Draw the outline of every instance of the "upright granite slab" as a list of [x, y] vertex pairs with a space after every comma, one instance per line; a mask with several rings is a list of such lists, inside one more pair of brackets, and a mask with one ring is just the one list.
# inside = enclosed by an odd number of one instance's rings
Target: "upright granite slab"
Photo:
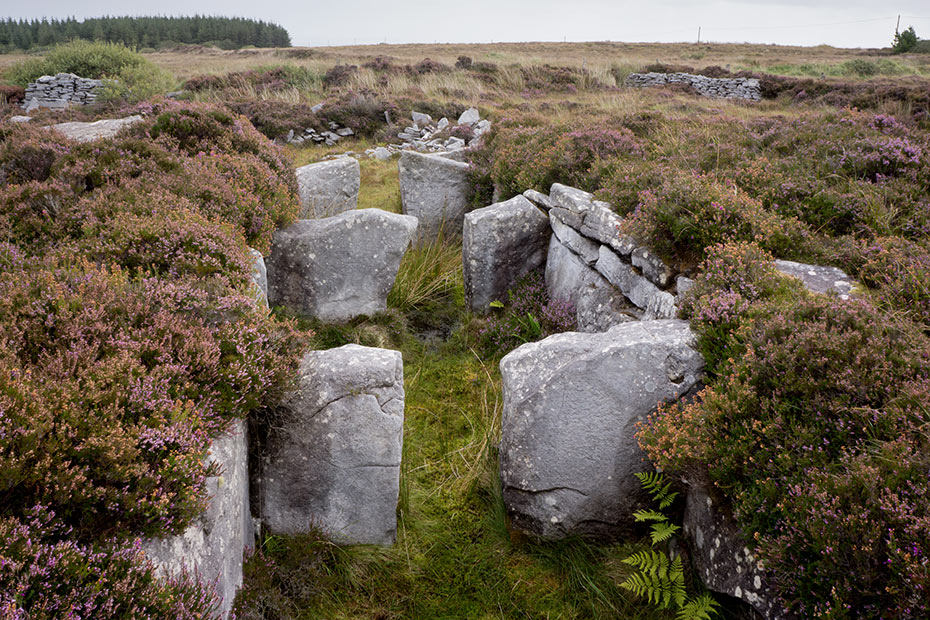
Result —
[[300, 219], [312, 219], [330, 217], [346, 211], [356, 209], [360, 184], [360, 167], [358, 161], [350, 157], [340, 157], [335, 159], [307, 165], [296, 169], [299, 197], [301, 206]]
[[357, 316], [374, 314], [386, 309], [386, 299], [396, 277], [402, 256], [406, 251], [417, 228], [416, 218], [375, 209], [353, 210], [330, 218], [314, 220], [301, 220], [289, 227], [275, 233], [267, 262], [268, 296], [270, 304], [288, 306], [294, 310], [329, 321], [344, 321]]
[[401, 352], [353, 345], [347, 345], [336, 349], [307, 352], [300, 365], [297, 389], [284, 400], [269, 433], [258, 481], [262, 524], [271, 532], [281, 534], [300, 534], [315, 526], [336, 542], [391, 545], [396, 537], [396, 508], [398, 499], [404, 413], [403, 365]]
[[699, 485], [691, 485], [687, 495], [685, 513], [683, 519], [683, 532], [689, 543], [692, 560], [698, 576], [709, 590], [731, 596], [741, 600], [766, 620], [782, 620], [787, 618], [770, 586], [763, 564], [750, 550], [745, 536], [721, 501], [712, 498], [707, 489]]
[[463, 262], [465, 295], [466, 305], [474, 312], [487, 313], [492, 301], [504, 299], [508, 290], [524, 275], [545, 265], [550, 232], [547, 216], [523, 196], [517, 196], [509, 200], [473, 211], [465, 215], [463, 231]]
[[578, 535], [614, 538], [632, 533], [633, 511], [641, 507], [641, 486], [634, 473], [651, 469], [635, 438], [636, 427], [660, 402], [673, 401], [692, 391], [701, 379], [704, 363], [696, 348], [696, 340], [685, 320], [660, 320], [621, 324], [599, 334], [563, 333], [517, 348], [500, 361], [504, 396], [500, 461], [503, 497], [514, 528], [548, 539]]
[[472, 189], [468, 176], [468, 164], [450, 158], [404, 150], [399, 161], [399, 179], [403, 213], [418, 218], [419, 224], [417, 244], [429, 244], [441, 235], [457, 237], [461, 235], [464, 215], [467, 210]]
[[254, 533], [249, 504], [248, 445], [246, 423], [241, 421], [235, 423], [226, 433], [216, 438], [211, 445], [207, 462], [218, 464], [220, 471], [219, 475], [207, 479], [206, 483], [210, 501], [206, 512], [179, 535], [145, 541], [142, 546], [146, 554], [164, 575], [179, 575], [183, 571], [196, 572], [203, 581], [214, 583], [221, 602], [222, 618], [228, 617], [236, 593], [242, 582], [244, 552], [254, 546]]

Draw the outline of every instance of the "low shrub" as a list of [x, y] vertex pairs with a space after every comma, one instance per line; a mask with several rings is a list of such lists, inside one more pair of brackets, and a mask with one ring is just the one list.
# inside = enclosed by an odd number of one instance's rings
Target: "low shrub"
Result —
[[327, 71], [323, 77], [323, 85], [327, 88], [334, 88], [346, 85], [349, 81], [358, 71], [358, 67], [354, 65], [335, 65]]
[[80, 77], [98, 79], [107, 78], [116, 82], [107, 84], [100, 94], [102, 100], [118, 98], [138, 101], [170, 90], [174, 83], [172, 76], [129, 48], [119, 43], [76, 41], [55, 46], [43, 58], [32, 58], [12, 66], [4, 74], [6, 79], [20, 86], [25, 86], [39, 77], [63, 72], [76, 74]]
[[726, 491], [742, 529], [754, 534], [754, 544], [786, 609], [799, 617], [922, 617], [930, 613], [925, 593], [930, 584], [930, 570], [924, 560], [930, 553], [930, 480], [925, 429], [930, 420], [930, 361], [925, 354], [930, 343], [909, 325], [863, 301], [811, 295], [790, 304], [766, 300], [755, 305], [753, 320], [743, 323], [732, 336], [743, 351], [727, 364], [726, 373], [694, 402], [661, 408], [641, 431], [640, 441], [658, 467], [681, 471], [698, 466]]
[[58, 523], [54, 512], [40, 506], [30, 510], [22, 518], [6, 517], [0, 519], [0, 536], [4, 544], [0, 551], [0, 617], [12, 619], [50, 620], [62, 618], [104, 618], [116, 620], [175, 618], [179, 620], [207, 620], [219, 617], [219, 602], [211, 586], [199, 583], [195, 576], [189, 574], [163, 579], [147, 561], [138, 542], [102, 545], [83, 545], [67, 539], [69, 532]]
[[626, 232], [643, 241], [656, 252], [686, 262], [701, 258], [709, 247], [730, 241], [751, 241], [775, 255], [789, 257], [804, 250], [810, 239], [810, 233], [802, 223], [793, 218], [781, 217], [765, 209], [760, 201], [752, 198], [737, 188], [725, 186], [711, 177], [692, 173], [668, 177], [657, 188], [640, 192], [640, 202], [625, 224]]
[[320, 116], [327, 121], [331, 121], [350, 128], [360, 137], [371, 137], [388, 124], [384, 113], [394, 113], [396, 109], [394, 105], [380, 98], [374, 93], [367, 91], [346, 93], [336, 101], [326, 104], [320, 112]]
[[553, 334], [568, 331], [573, 331], [576, 327], [575, 308], [570, 301], [549, 298], [541, 272], [531, 272], [522, 278], [507, 294], [507, 304], [499, 302], [492, 304], [492, 314], [478, 330], [477, 337], [480, 347], [489, 356], [502, 355], [524, 343], [539, 340]]
[[230, 108], [249, 119], [253, 126], [268, 138], [273, 139], [285, 136], [292, 130], [299, 134], [309, 127], [319, 131], [323, 131], [328, 129], [321, 118], [314, 113], [311, 105], [300, 103], [293, 103], [271, 100], [259, 100], [239, 103], [234, 102], [226, 103]]
[[585, 125], [569, 128], [561, 126], [540, 126], [537, 119], [523, 119], [527, 124], [505, 123], [492, 134], [487, 147], [492, 154], [491, 177], [504, 196], [511, 196], [532, 188], [546, 193], [554, 182], [560, 182], [591, 190], [599, 189], [602, 179], [602, 165], [611, 159], [642, 156], [642, 144], [628, 129], [620, 127], [616, 129]]

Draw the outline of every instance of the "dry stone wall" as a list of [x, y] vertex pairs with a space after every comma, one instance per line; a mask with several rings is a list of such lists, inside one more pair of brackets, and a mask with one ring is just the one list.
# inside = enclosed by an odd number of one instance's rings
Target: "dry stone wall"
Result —
[[684, 73], [651, 73], [634, 73], [629, 75], [624, 83], [628, 86], [636, 87], [659, 86], [673, 84], [686, 84], [703, 96], [713, 98], [740, 99], [755, 101], [761, 100], [761, 87], [758, 79], [752, 78], [711, 78], [699, 75]]
[[34, 82], [28, 85], [22, 107], [28, 111], [41, 107], [61, 109], [73, 105], [85, 105], [96, 102], [97, 91], [103, 84], [102, 80], [83, 78], [71, 73], [59, 73], [54, 76], [48, 75], [40, 77]]

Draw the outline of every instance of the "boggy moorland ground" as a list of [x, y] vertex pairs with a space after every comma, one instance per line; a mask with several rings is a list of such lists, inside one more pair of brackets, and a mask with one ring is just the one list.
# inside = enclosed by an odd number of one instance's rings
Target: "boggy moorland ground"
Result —
[[[472, 158], [476, 206], [488, 205], [494, 185], [503, 197], [561, 182], [582, 187], [611, 202], [637, 236], [698, 282], [683, 312], [697, 332], [711, 373], [703, 396], [688, 406], [662, 409], [642, 433], [641, 444], [674, 479], [697, 477], [715, 485], [753, 541], [788, 612], [800, 618], [920, 618], [929, 615], [930, 465], [930, 359], [927, 335], [930, 318], [930, 152], [926, 56], [875, 51], [717, 45], [501, 44], [482, 46], [381, 46], [303, 50], [192, 51], [146, 55], [193, 91], [192, 98], [243, 113], [271, 139], [331, 119], [354, 128], [357, 136], [331, 147], [285, 147], [289, 165], [308, 163], [334, 152], [361, 151], [391, 138], [412, 109], [452, 118], [471, 104], [494, 121], [494, 129]], [[496, 362], [510, 347], [545, 334], [513, 316], [502, 317], [496, 340], [482, 337], [484, 325], [463, 311], [459, 246], [447, 242], [407, 256], [387, 314], [341, 326], [293, 322], [279, 309], [272, 321], [311, 336], [313, 346], [328, 347], [351, 341], [403, 350], [408, 404], [398, 542], [392, 549], [339, 548], [316, 538], [266, 538], [250, 566], [239, 606], [241, 617], [421, 618], [673, 618], [618, 587], [630, 572], [623, 561], [639, 544], [540, 543], [509, 532], [496, 481], [500, 391]], [[43, 217], [2, 220], [14, 247], [39, 240], [55, 248], [54, 262], [91, 250], [96, 261], [158, 269], [125, 249], [137, 238], [138, 208], [123, 216], [115, 238], [81, 222], [85, 209], [105, 223], [109, 195], [139, 206], [133, 184], [119, 192], [107, 185], [136, 173], [127, 166], [108, 178], [106, 153], [57, 150], [33, 172], [21, 146], [43, 141], [40, 133], [5, 145], [5, 213], [28, 204], [39, 183], [64, 193], [74, 168], [108, 193], [83, 197], [61, 228], [43, 229]], [[774, 73], [798, 79], [774, 80], [759, 104], [702, 99], [681, 90], [629, 90], [619, 86], [627, 73], [653, 64]], [[278, 161], [250, 142], [223, 146], [258, 152], [264, 163], [221, 158], [211, 165], [185, 159], [205, 142], [171, 142], [170, 132], [154, 152], [137, 140], [121, 144], [147, 172], [150, 160], [192, 182], [201, 166], [213, 175], [268, 164], [285, 180]], [[773, 257], [841, 266], [862, 284], [858, 299], [846, 304], [791, 289], [768, 265]], [[395, 163], [363, 159], [360, 205], [399, 210]], [[240, 196], [261, 195], [279, 210], [264, 216], [261, 234], [222, 232], [262, 238], [292, 215], [286, 188], [240, 174]], [[205, 202], [181, 205], [183, 212], [242, 221], [262, 200], [240, 199], [223, 211], [225, 196], [206, 194]], [[217, 270], [226, 287], [242, 278], [241, 257]], [[1, 264], [14, 291], [13, 271], [26, 269], [16, 247]], [[204, 261], [190, 260], [195, 289], [203, 287]], [[96, 274], [100, 288], [136, 286], [105, 275]], [[57, 262], [33, 278], [50, 282], [64, 272]], [[129, 113], [131, 107], [116, 100], [95, 114]], [[36, 364], [33, 348], [6, 364]], [[176, 481], [188, 498], [184, 515], [197, 506], [190, 487]], [[71, 110], [59, 116], [77, 119], [96, 112]], [[218, 254], [236, 256], [234, 239]], [[140, 511], [140, 530], [154, 527]], [[165, 191], [185, 193], [182, 182]]]

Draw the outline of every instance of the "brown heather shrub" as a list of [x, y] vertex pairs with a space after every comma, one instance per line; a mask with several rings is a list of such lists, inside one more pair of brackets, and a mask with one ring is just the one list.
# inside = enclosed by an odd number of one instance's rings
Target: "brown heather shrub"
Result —
[[323, 83], [326, 88], [334, 88], [346, 85], [351, 78], [357, 73], [358, 67], [354, 65], [335, 65], [327, 71], [323, 78]]
[[284, 136], [291, 130], [299, 133], [310, 127], [320, 132], [328, 129], [321, 118], [313, 112], [310, 105], [301, 103], [293, 103], [271, 100], [259, 100], [239, 103], [233, 102], [227, 103], [228, 107], [249, 119], [253, 126], [268, 138], [273, 139]]

